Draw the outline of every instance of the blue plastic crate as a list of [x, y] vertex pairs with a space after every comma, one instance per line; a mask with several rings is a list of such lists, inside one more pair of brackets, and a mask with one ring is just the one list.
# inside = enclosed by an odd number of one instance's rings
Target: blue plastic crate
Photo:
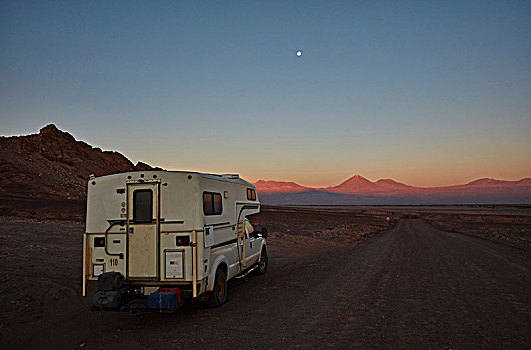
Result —
[[160, 309], [164, 311], [172, 311], [176, 309], [181, 305], [179, 293], [171, 291], [158, 291], [153, 293], [148, 296], [148, 309]]

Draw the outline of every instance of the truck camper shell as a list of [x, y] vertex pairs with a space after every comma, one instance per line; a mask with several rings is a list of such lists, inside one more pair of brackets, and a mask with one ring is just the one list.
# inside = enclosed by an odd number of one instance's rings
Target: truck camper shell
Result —
[[120, 274], [131, 287], [179, 287], [185, 292], [189, 291], [194, 298], [212, 292], [216, 287], [217, 275], [225, 275], [225, 281], [261, 264], [266, 247], [265, 233], [250, 235], [246, 227], [246, 217], [258, 213], [260, 206], [255, 186], [234, 174], [217, 175], [192, 172], [155, 170], [130, 172], [90, 178], [88, 185], [86, 231], [84, 235], [83, 260], [83, 295], [86, 295], [87, 281], [97, 280], [100, 275], [111, 272]]

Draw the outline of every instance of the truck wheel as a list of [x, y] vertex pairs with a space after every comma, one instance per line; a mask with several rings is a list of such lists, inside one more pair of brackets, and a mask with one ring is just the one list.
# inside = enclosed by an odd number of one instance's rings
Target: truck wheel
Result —
[[207, 302], [208, 306], [213, 307], [218, 307], [222, 305], [226, 302], [227, 296], [227, 285], [226, 274], [222, 269], [218, 268], [216, 272], [214, 286], [213, 290], [210, 294]]
[[255, 270], [257, 274], [262, 275], [266, 273], [268, 265], [268, 258], [266, 249], [265, 246], [262, 250], [260, 258], [257, 269]]

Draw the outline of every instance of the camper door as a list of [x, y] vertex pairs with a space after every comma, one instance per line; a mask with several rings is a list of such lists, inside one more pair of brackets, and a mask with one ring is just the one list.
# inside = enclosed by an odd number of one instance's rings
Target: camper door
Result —
[[159, 225], [160, 182], [146, 182], [142, 183], [127, 183], [127, 222], [128, 252], [127, 256], [128, 262], [127, 277], [133, 279], [154, 279], [158, 277]]

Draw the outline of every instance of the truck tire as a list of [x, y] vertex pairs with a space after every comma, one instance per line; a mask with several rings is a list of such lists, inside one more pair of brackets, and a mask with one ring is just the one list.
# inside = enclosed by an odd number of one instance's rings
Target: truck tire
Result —
[[209, 307], [218, 307], [222, 305], [226, 302], [227, 296], [227, 284], [226, 275], [224, 271], [220, 268], [218, 268], [215, 276], [214, 287], [208, 298], [207, 303]]
[[268, 265], [268, 259], [267, 252], [265, 247], [263, 247], [262, 250], [261, 254], [260, 259], [258, 262], [258, 265], [255, 271], [257, 275], [262, 275], [266, 273]]

